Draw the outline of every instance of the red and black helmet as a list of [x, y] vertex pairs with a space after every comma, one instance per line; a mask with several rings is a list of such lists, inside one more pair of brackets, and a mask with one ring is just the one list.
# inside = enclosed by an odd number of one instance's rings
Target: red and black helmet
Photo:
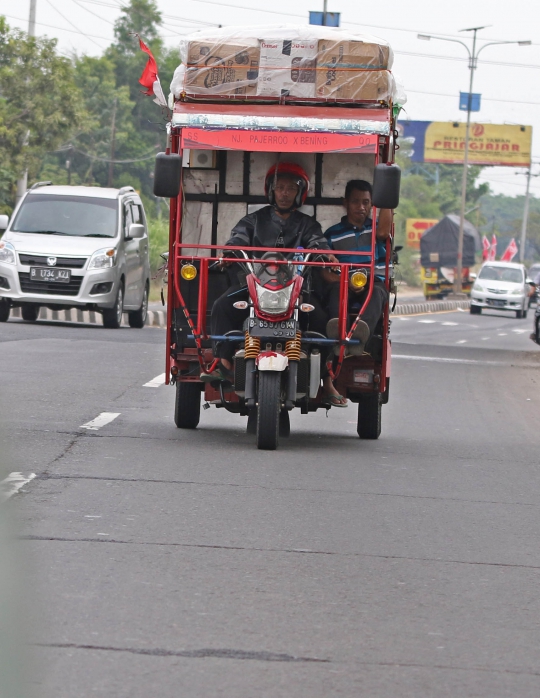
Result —
[[310, 182], [307, 174], [302, 167], [295, 163], [289, 162], [279, 162], [268, 170], [265, 180], [265, 193], [270, 204], [274, 205], [275, 201], [274, 192], [274, 183], [277, 177], [281, 175], [287, 175], [297, 183], [299, 188], [295, 201], [295, 209], [303, 205], [307, 197]]

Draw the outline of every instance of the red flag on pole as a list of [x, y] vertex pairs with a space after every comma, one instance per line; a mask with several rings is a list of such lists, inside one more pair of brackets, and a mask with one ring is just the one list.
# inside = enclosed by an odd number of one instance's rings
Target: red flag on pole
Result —
[[482, 245], [483, 249], [482, 256], [483, 261], [487, 261], [489, 256], [489, 251], [491, 247], [491, 245], [489, 241], [485, 235], [484, 235], [482, 239]]
[[495, 235], [493, 233], [492, 237], [490, 249], [488, 255], [488, 261], [495, 261], [496, 257], [497, 245], [497, 239]]
[[511, 262], [514, 257], [518, 252], [518, 248], [514, 238], [512, 238], [508, 246], [505, 251], [501, 257], [501, 261]]
[[157, 63], [151, 51], [137, 33], [137, 36], [139, 40], [140, 49], [149, 56], [147, 63], [139, 80], [139, 82], [143, 87], [148, 88], [143, 93], [149, 96], [154, 96], [157, 98], [153, 101], [162, 106], [168, 106], [159, 80]]

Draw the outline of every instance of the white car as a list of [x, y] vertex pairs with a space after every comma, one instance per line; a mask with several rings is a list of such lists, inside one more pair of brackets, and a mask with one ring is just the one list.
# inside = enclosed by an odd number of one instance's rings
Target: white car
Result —
[[517, 263], [492, 261], [483, 263], [471, 291], [471, 299], [470, 314], [480, 314], [484, 308], [515, 312], [517, 318], [526, 318], [530, 288], [527, 282], [525, 266]]
[[143, 328], [147, 317], [150, 271], [146, 218], [140, 198], [131, 186], [120, 189], [76, 186], [50, 186], [50, 181], [34, 185], [23, 197], [10, 220], [5, 216], [0, 216], [0, 229], [6, 230], [0, 241], [0, 321], [8, 321], [11, 307], [20, 307], [24, 321], [36, 321], [41, 305], [55, 310], [74, 308], [94, 310], [102, 314], [104, 327], [120, 328], [123, 312], [127, 312], [130, 326]]

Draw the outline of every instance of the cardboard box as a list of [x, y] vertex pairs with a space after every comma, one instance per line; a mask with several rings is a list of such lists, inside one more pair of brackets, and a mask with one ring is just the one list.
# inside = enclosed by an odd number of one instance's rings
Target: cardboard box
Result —
[[386, 70], [365, 70], [361, 71], [350, 68], [346, 69], [326, 68], [317, 72], [316, 97], [323, 99], [352, 100], [360, 102], [391, 102], [395, 86], [392, 74]]
[[212, 95], [256, 95], [257, 87], [259, 69], [259, 49], [258, 42], [253, 41], [253, 45], [222, 43], [209, 41], [205, 42], [191, 41], [188, 48], [186, 75], [186, 93]]
[[315, 39], [309, 41], [291, 40], [262, 40], [260, 42], [260, 70], [257, 94], [261, 96], [277, 97], [284, 96], [290, 96], [304, 98], [315, 98], [316, 66], [318, 43]]
[[382, 70], [391, 67], [390, 63], [391, 53], [389, 46], [359, 41], [338, 41], [318, 40], [318, 68], [325, 68], [331, 67], [340, 68], [349, 68]]

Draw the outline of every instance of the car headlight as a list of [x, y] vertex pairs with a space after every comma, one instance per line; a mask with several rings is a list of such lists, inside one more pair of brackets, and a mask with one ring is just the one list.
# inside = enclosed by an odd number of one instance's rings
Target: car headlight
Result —
[[103, 269], [113, 267], [116, 263], [116, 255], [117, 257], [116, 249], [111, 248], [109, 249], [101, 249], [94, 252], [89, 262], [88, 269]]
[[511, 291], [511, 294], [509, 295], [523, 295], [523, 289], [521, 288], [516, 288], [515, 290]]
[[291, 285], [284, 289], [276, 291], [272, 291], [264, 288], [258, 285], [256, 287], [257, 297], [260, 309], [269, 314], [280, 314], [284, 312], [288, 309], [293, 287], [293, 283]]
[[9, 264], [16, 264], [16, 251], [14, 247], [11, 243], [7, 242], [0, 242], [0, 261]]
[[479, 292], [484, 292], [484, 288], [481, 284], [475, 283], [473, 286], [473, 290]]

